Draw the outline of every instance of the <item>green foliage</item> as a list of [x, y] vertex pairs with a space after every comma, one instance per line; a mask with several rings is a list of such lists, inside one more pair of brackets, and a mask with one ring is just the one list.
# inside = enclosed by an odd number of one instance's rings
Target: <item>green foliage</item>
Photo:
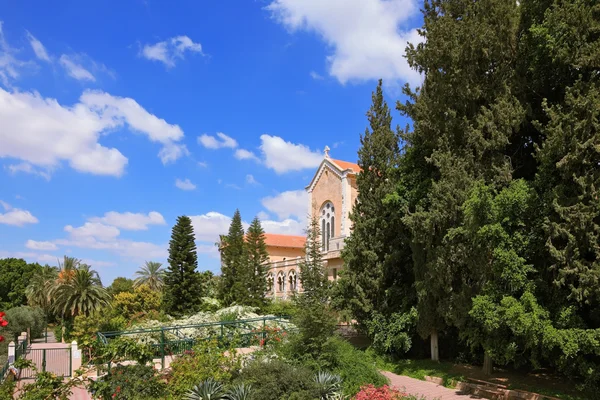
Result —
[[388, 319], [379, 313], [373, 313], [373, 317], [366, 323], [368, 334], [372, 339], [374, 348], [383, 353], [401, 354], [406, 353], [410, 350], [418, 315], [416, 309], [412, 308], [408, 313], [392, 313]]
[[137, 400], [156, 399], [165, 398], [167, 390], [166, 384], [162, 382], [160, 378], [152, 367], [143, 365], [132, 365], [122, 366], [120, 365], [113, 368], [109, 374], [103, 377], [91, 382], [88, 389], [92, 393], [94, 399]]
[[84, 353], [87, 359], [91, 359], [96, 353], [97, 348], [99, 344], [98, 341], [97, 332], [119, 331], [125, 329], [129, 321], [121, 316], [111, 316], [105, 312], [99, 311], [89, 316], [81, 315], [77, 316], [74, 320], [72, 331], [68, 332], [68, 338], [77, 341], [79, 347]]
[[24, 259], [10, 258], [5, 259], [0, 259], [0, 309], [4, 310], [15, 307], [27, 304], [26, 288], [33, 278], [42, 271], [42, 266], [36, 263], [28, 264]]
[[247, 284], [251, 278], [248, 273], [248, 253], [246, 249], [245, 236], [242, 224], [241, 215], [237, 209], [233, 216], [227, 235], [222, 235], [219, 243], [221, 256], [221, 272], [219, 298], [226, 304], [246, 304], [248, 297]]
[[240, 375], [242, 381], [252, 385], [255, 399], [268, 400], [289, 400], [293, 399], [298, 400], [302, 399], [309, 400], [319, 398], [319, 389], [314, 379], [314, 374], [310, 369], [300, 366], [294, 366], [278, 359], [268, 360], [258, 359], [249, 363], [242, 371]]
[[59, 281], [53, 288], [50, 295], [53, 299], [53, 309], [64, 318], [73, 318], [80, 314], [88, 315], [110, 304], [110, 296], [105, 288], [102, 287], [101, 281], [97, 272], [86, 265], [81, 264], [78, 268], [68, 271], [67, 280], [64, 273], [62, 279], [59, 273]]
[[162, 294], [155, 290], [152, 290], [149, 286], [145, 285], [139, 285], [131, 292], [122, 292], [114, 296], [112, 303], [113, 310], [118, 315], [129, 321], [133, 322], [150, 316], [155, 318], [161, 309]]
[[141, 285], [146, 285], [152, 290], [157, 291], [161, 291], [164, 285], [165, 272], [163, 268], [161, 263], [155, 262], [149, 261], [151, 262], [146, 261], [144, 266], [143, 266], [134, 274], [137, 276], [134, 282], [134, 286], [137, 287]]
[[149, 344], [141, 343], [133, 339], [119, 337], [119, 338], [112, 340], [106, 345], [98, 349], [100, 353], [98, 357], [99, 361], [106, 363], [115, 363], [125, 361], [134, 361], [141, 365], [145, 365], [152, 361], [155, 353], [153, 348]]
[[213, 378], [209, 378], [196, 385], [186, 393], [186, 399], [191, 400], [219, 400], [225, 398], [225, 391], [222, 384], [218, 383]]
[[34, 383], [25, 384], [18, 398], [20, 400], [46, 400], [50, 399], [63, 400], [67, 400], [70, 398], [72, 391], [70, 385], [65, 385], [62, 376], [57, 376], [49, 372], [39, 372], [38, 370]]
[[196, 311], [201, 302], [200, 300], [203, 296], [200, 276], [197, 270], [197, 257], [195, 239], [193, 228], [190, 217], [184, 216], [180, 216], [172, 230], [169, 251], [169, 266], [165, 274], [164, 281], [164, 291], [163, 306], [166, 312], [172, 315], [180, 315]]
[[30, 328], [32, 337], [37, 338], [43, 335], [45, 327], [45, 317], [43, 312], [40, 308], [36, 308], [27, 306], [21, 306], [13, 308], [7, 310], [5, 320], [9, 323], [6, 329], [11, 333], [13, 337], [11, 340], [15, 340], [22, 332], [26, 332]]
[[271, 315], [289, 317], [293, 318], [296, 314], [298, 310], [297, 306], [295, 302], [291, 300], [284, 300], [275, 298], [267, 301], [267, 303], [260, 309], [264, 315]]
[[318, 220], [314, 217], [312, 218], [306, 231], [306, 240], [305, 249], [306, 257], [299, 263], [300, 277], [302, 284], [303, 293], [300, 297], [307, 301], [316, 303], [321, 302], [326, 302], [330, 294], [330, 287], [326, 271], [323, 265], [321, 243], [321, 233]]
[[13, 400], [13, 395], [16, 385], [16, 380], [14, 379], [14, 375], [10, 374], [9, 374], [0, 385], [0, 400]]
[[259, 307], [264, 305], [266, 301], [265, 296], [267, 292], [267, 264], [269, 260], [269, 256], [267, 250], [265, 240], [265, 235], [259, 219], [255, 217], [247, 231], [245, 238], [245, 243], [247, 254], [247, 273], [244, 275], [248, 277], [246, 284], [248, 292], [248, 300], [245, 305], [255, 306]]
[[134, 281], [128, 278], [122, 277], [118, 277], [113, 280], [111, 285], [106, 289], [112, 297], [124, 292], [133, 292]]
[[215, 341], [201, 341], [190, 351], [176, 358], [171, 364], [171, 369], [168, 379], [169, 394], [175, 399], [179, 399], [200, 382], [210, 378], [220, 382], [229, 382], [233, 376], [241, 367], [241, 361], [234, 348], [227, 349], [222, 347]]
[[58, 269], [54, 267], [44, 266], [31, 278], [25, 291], [28, 303], [31, 306], [39, 307], [48, 315], [50, 314], [52, 306], [52, 299], [50, 298], [50, 294], [58, 276]]

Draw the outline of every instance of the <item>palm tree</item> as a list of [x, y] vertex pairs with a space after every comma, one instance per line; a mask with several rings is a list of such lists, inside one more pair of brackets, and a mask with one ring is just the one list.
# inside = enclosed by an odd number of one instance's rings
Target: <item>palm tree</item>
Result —
[[153, 290], [160, 291], [164, 284], [164, 276], [165, 272], [163, 268], [161, 263], [157, 262], [150, 261], [146, 261], [144, 266], [134, 273], [137, 277], [134, 282], [134, 287], [137, 287], [143, 284], [145, 284]]
[[58, 283], [65, 283], [69, 281], [73, 276], [75, 271], [81, 264], [81, 260], [77, 259], [73, 257], [69, 257], [65, 255], [63, 258], [63, 262], [62, 265], [59, 259], [58, 262], [58, 266], [59, 270], [58, 277]]
[[79, 267], [72, 270], [69, 274], [71, 276], [68, 281], [59, 283], [51, 290], [51, 295], [54, 299], [53, 309], [64, 318], [73, 318], [79, 315], [84, 315], [88, 316], [95, 311], [110, 304], [110, 296], [108, 292], [102, 285], [98, 273], [87, 265], [79, 263]]
[[55, 284], [58, 276], [58, 271], [56, 267], [44, 266], [41, 272], [33, 276], [25, 291], [28, 301], [28, 305], [39, 307], [46, 312], [49, 311], [51, 304], [50, 292]]

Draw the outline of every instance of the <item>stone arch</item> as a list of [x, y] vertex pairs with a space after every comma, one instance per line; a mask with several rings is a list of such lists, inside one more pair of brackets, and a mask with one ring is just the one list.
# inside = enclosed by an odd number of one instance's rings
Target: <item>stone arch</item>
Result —
[[326, 200], [322, 205], [319, 211], [319, 217], [321, 233], [321, 243], [322, 251], [328, 251], [330, 246], [329, 245], [330, 241], [335, 235], [335, 228], [336, 210], [333, 204], [330, 200]]

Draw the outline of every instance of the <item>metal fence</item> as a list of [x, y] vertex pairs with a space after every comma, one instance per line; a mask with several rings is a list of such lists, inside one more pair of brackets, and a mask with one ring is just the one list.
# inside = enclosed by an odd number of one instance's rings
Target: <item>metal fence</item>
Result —
[[4, 382], [4, 381], [9, 373], [12, 363], [21, 358], [26, 354], [27, 346], [27, 340], [23, 340], [16, 346], [14, 359], [9, 358], [4, 365], [0, 371], [0, 383]]
[[179, 355], [192, 349], [196, 343], [204, 340], [233, 341], [240, 347], [245, 347], [255, 344], [263, 343], [268, 337], [269, 332], [276, 328], [280, 331], [289, 331], [293, 326], [287, 318], [272, 316], [265, 316], [257, 318], [196, 324], [112, 332], [98, 332], [97, 337], [100, 342], [106, 344], [119, 337], [128, 337], [149, 345], [154, 351], [154, 358], [160, 358], [163, 368], [165, 364], [165, 356]]
[[28, 349], [26, 355], [26, 359], [31, 360], [35, 367], [35, 369], [31, 368], [24, 369], [20, 371], [20, 378], [34, 378], [38, 372], [50, 372], [57, 376], [70, 377], [72, 368], [71, 347], [67, 347], [65, 348], [50, 348]]

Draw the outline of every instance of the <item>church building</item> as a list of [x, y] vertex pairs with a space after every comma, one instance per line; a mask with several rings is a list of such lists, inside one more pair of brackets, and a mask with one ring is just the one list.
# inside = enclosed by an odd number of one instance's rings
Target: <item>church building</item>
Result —
[[[355, 163], [332, 159], [329, 155], [329, 148], [326, 146], [323, 159], [309, 185], [305, 188], [308, 194], [308, 203], [309, 219], [316, 217], [320, 223], [322, 254], [325, 267], [330, 280], [337, 280], [338, 274], [343, 267], [341, 251], [344, 247], [344, 240], [350, 235], [351, 225], [349, 215], [356, 200], [357, 194], [356, 177], [360, 170], [359, 166]], [[302, 291], [300, 279], [299, 264], [305, 254], [305, 246], [306, 238], [302, 236], [273, 234], [266, 233], [266, 240], [267, 250], [269, 254], [269, 270], [267, 275], [269, 291], [269, 296], [277, 298], [289, 298], [293, 292]]]

